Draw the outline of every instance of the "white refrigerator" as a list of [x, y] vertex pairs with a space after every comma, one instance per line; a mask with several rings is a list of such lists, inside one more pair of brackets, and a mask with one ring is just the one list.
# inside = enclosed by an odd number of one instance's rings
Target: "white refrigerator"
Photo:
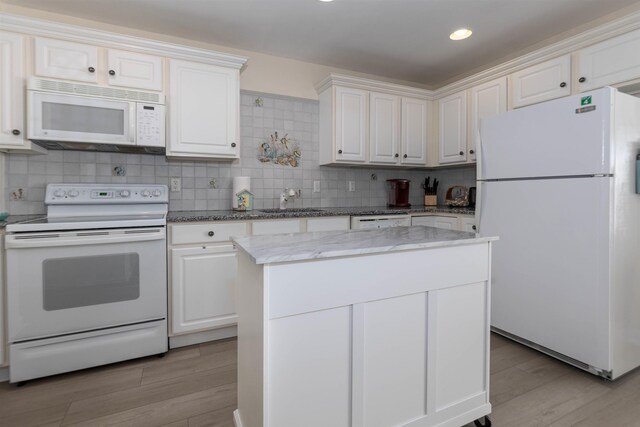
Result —
[[640, 365], [640, 194], [635, 193], [636, 158], [640, 151], [640, 99], [619, 92], [611, 87], [527, 107], [484, 119], [481, 124], [481, 139], [478, 160], [478, 192], [477, 213], [480, 235], [500, 237], [493, 246], [491, 318], [492, 330], [605, 378], [614, 379]]

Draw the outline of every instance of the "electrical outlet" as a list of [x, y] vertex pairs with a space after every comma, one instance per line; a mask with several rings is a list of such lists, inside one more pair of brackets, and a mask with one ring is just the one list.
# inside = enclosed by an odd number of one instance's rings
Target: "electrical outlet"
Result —
[[319, 193], [320, 191], [320, 181], [313, 181], [313, 192], [315, 193]]
[[355, 192], [355, 181], [348, 181], [348, 191], [351, 192]]
[[170, 191], [173, 192], [177, 192], [181, 191], [181, 178], [176, 177], [172, 177], [171, 179], [170, 177]]

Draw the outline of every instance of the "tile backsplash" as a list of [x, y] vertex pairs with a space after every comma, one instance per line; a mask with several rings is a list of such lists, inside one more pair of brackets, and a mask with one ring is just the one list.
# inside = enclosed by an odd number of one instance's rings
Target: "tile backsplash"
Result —
[[[12, 154], [6, 156], [5, 205], [10, 214], [38, 214], [46, 212], [43, 202], [46, 184], [59, 182], [72, 183], [117, 183], [168, 184], [171, 177], [181, 178], [182, 191], [170, 193], [170, 210], [212, 210], [231, 209], [232, 178], [236, 176], [250, 176], [255, 209], [279, 207], [279, 195], [285, 188], [302, 189], [301, 197], [289, 203], [289, 207], [339, 207], [382, 206], [386, 203], [385, 180], [393, 178], [411, 179], [411, 204], [421, 205], [423, 192], [420, 186], [426, 176], [440, 179], [439, 202], [443, 203], [446, 190], [451, 185], [473, 186], [475, 182], [475, 167], [415, 171], [394, 169], [334, 167], [318, 166], [319, 142], [318, 132], [319, 126], [318, 102], [244, 91], [241, 95], [241, 158], [235, 162], [176, 160], [156, 155], [100, 153], [71, 151], [50, 151], [45, 155], [22, 155]], [[286, 134], [299, 144], [301, 155], [298, 167], [259, 162], [258, 148], [276, 130], [281, 137]], [[125, 168], [126, 176], [115, 176], [115, 167]], [[313, 181], [320, 181], [321, 189], [319, 193], [313, 193]], [[355, 181], [355, 192], [348, 192], [348, 181]]]

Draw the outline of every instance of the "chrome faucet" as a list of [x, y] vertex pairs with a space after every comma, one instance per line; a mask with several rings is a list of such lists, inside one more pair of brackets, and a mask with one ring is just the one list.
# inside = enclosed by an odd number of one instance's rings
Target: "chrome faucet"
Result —
[[287, 202], [291, 199], [295, 198], [299, 198], [301, 195], [301, 190], [299, 189], [284, 189], [280, 196], [280, 209], [286, 209]]

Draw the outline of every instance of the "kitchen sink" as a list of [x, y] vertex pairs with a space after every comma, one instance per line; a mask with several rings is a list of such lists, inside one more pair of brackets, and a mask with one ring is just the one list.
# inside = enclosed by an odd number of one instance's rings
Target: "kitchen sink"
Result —
[[277, 208], [273, 209], [258, 209], [258, 211], [266, 213], [294, 213], [315, 212], [321, 212], [322, 210], [323, 209], [309, 208], [288, 208], [282, 209]]

